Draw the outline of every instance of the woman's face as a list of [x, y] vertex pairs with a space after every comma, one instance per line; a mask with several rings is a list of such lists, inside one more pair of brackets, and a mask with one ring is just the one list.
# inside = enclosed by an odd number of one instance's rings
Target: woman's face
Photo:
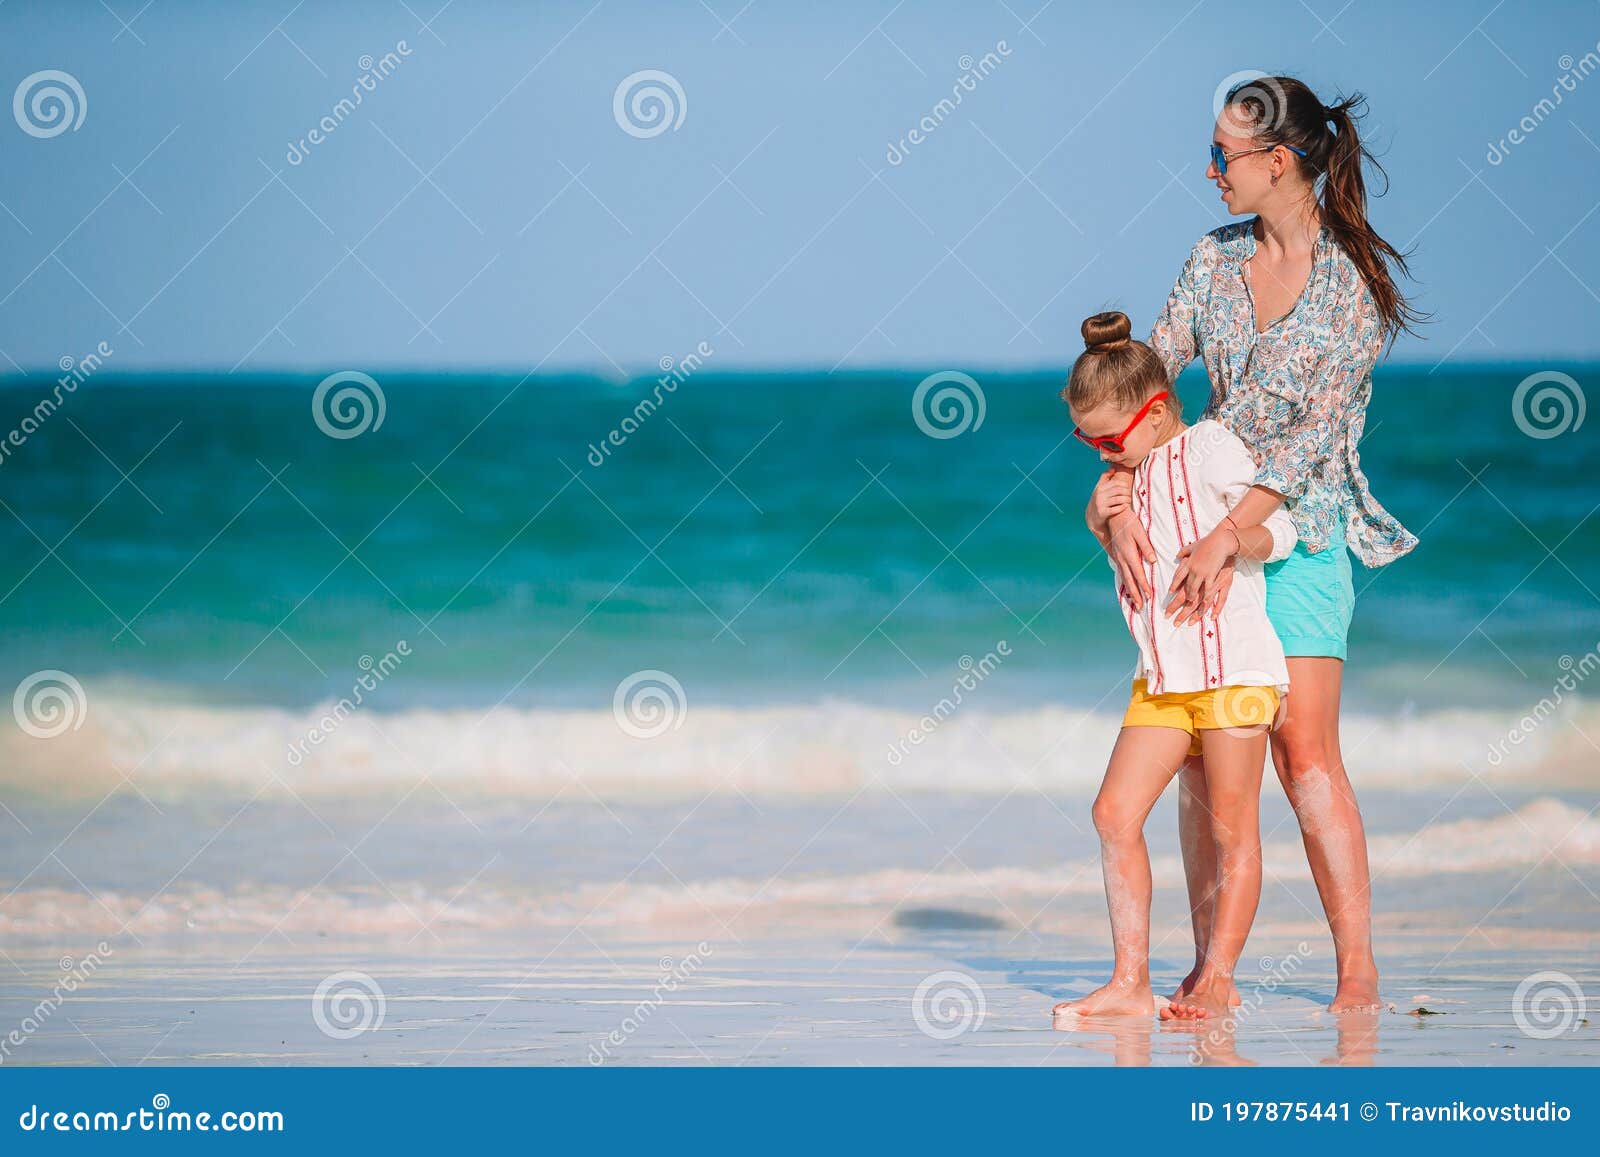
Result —
[[[1273, 189], [1271, 178], [1274, 161], [1274, 152], [1265, 151], [1236, 157], [1228, 162], [1226, 174], [1220, 173], [1214, 163], [1208, 163], [1205, 175], [1215, 183], [1230, 214], [1237, 215], [1260, 212], [1263, 201]], [[1258, 136], [1252, 135], [1250, 121], [1241, 114], [1238, 106], [1230, 105], [1225, 108], [1215, 123], [1212, 141], [1229, 154], [1261, 147], [1266, 143]]]

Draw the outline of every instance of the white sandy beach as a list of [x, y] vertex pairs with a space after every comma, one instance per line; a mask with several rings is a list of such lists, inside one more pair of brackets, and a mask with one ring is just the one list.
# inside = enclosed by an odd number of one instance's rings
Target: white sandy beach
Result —
[[[424, 790], [399, 801], [317, 801], [314, 824], [295, 800], [147, 802], [124, 793], [90, 816], [44, 805], [18, 812], [30, 835], [7, 846], [17, 870], [0, 905], [0, 1028], [24, 1030], [2, 1059], [9, 1064], [1189, 1064], [1599, 1064], [1600, 935], [1593, 920], [1600, 881], [1600, 839], [1583, 798], [1567, 793], [1461, 792], [1447, 802], [1400, 793], [1367, 793], [1386, 1014], [1338, 1019], [1323, 1011], [1334, 987], [1329, 942], [1292, 819], [1270, 783], [1264, 820], [1268, 867], [1262, 911], [1239, 974], [1246, 1005], [1233, 1029], [1051, 1022], [1050, 1007], [1103, 981], [1110, 957], [1097, 860], [1080, 801], [923, 795], [793, 801], [722, 799], [677, 807], [556, 803], [528, 809], [485, 804], [456, 813]], [[1149, 825], [1157, 881], [1153, 973], [1159, 991], [1170, 991], [1191, 960], [1169, 799]], [[64, 993], [60, 982], [92, 954], [93, 973]]]

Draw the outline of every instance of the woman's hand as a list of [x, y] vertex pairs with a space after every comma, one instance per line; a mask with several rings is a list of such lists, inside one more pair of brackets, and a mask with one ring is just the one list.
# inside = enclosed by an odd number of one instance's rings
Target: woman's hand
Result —
[[1222, 525], [1206, 536], [1182, 548], [1177, 555], [1178, 566], [1168, 593], [1176, 595], [1166, 608], [1166, 613], [1178, 626], [1199, 622], [1202, 617], [1216, 618], [1224, 604], [1234, 576], [1234, 558], [1239, 546], [1238, 535], [1230, 528]]

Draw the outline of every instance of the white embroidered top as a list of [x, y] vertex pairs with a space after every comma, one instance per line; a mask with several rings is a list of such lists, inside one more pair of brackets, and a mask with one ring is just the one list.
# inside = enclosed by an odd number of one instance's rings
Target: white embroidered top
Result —
[[[1234, 581], [1218, 618], [1178, 627], [1162, 610], [1174, 597], [1166, 594], [1177, 568], [1177, 551], [1213, 530], [1252, 486], [1256, 472], [1252, 456], [1242, 441], [1217, 421], [1206, 418], [1154, 449], [1134, 471], [1132, 506], [1149, 537], [1158, 561], [1144, 565], [1156, 597], [1136, 612], [1125, 592], [1119, 589], [1119, 601], [1131, 633], [1140, 650], [1140, 666], [1150, 694], [1194, 692], [1230, 686], [1273, 686], [1281, 692], [1288, 691], [1288, 675], [1282, 647], [1267, 617], [1265, 607], [1265, 580], [1261, 562], [1236, 557]], [[1290, 514], [1281, 506], [1261, 524], [1271, 533], [1271, 562], [1288, 557], [1298, 537]]]

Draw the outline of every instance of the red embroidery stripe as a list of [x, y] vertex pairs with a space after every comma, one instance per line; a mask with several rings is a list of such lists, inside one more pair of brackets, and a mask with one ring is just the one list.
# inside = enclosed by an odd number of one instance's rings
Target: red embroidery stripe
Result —
[[[1185, 541], [1182, 520], [1179, 510], [1172, 470], [1173, 450], [1174, 444], [1168, 443], [1166, 458], [1166, 466], [1169, 485], [1169, 498], [1171, 505], [1180, 548], [1191, 543]], [[1204, 627], [1203, 617], [1196, 625], [1197, 635], [1202, 660], [1203, 674], [1208, 689], [1212, 684], [1209, 656], [1205, 646]], [[1185, 494], [1185, 504], [1192, 506], [1192, 496]], [[1176, 444], [1180, 449], [1186, 441], [1187, 434]], [[1195, 525], [1191, 509], [1190, 516], [1191, 526]], [[1184, 485], [1187, 493], [1187, 479]], [[1186, 478], [1186, 463], [1184, 469]]]
[[[1186, 452], [1180, 463], [1191, 524], [1198, 540], [1199, 534], [1194, 512], [1194, 501], [1187, 469]], [[1215, 631], [1217, 666], [1218, 673], [1217, 677], [1219, 685], [1226, 685], [1222, 648], [1222, 635], [1219, 615], [1218, 620], [1214, 623]], [[1204, 633], [1201, 637], [1202, 652], [1204, 655]], [[1204, 618], [1198, 626], [1204, 628]], [[1189, 435], [1185, 434], [1184, 439], [1185, 443]]]
[[[1149, 620], [1148, 631], [1153, 661], [1155, 665], [1155, 688], [1146, 688], [1152, 693], [1161, 693], [1164, 689], [1163, 671], [1157, 642], [1155, 592], [1157, 575], [1154, 563], [1143, 563], [1152, 588], [1152, 598], [1146, 602], [1145, 610]], [[1136, 512], [1141, 515], [1148, 537], [1153, 537], [1152, 504], [1145, 500], [1142, 511]], [[1136, 500], [1138, 496], [1139, 477], [1138, 469], [1145, 470], [1144, 487], [1149, 488], [1149, 460], [1148, 456], [1135, 472]]]

